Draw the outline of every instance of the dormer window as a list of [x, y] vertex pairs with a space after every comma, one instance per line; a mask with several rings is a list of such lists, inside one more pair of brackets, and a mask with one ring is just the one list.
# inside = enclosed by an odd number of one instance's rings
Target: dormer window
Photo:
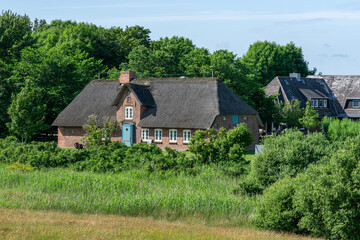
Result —
[[133, 119], [133, 108], [131, 107], [125, 107], [125, 119]]
[[359, 100], [353, 100], [353, 108], [359, 108]]
[[315, 108], [327, 108], [328, 106], [328, 99], [324, 98], [326, 99], [311, 99], [310, 102], [310, 107]]

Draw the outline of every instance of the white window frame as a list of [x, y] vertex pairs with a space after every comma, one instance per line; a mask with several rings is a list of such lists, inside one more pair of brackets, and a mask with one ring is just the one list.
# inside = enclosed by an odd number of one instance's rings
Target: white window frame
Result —
[[142, 141], [145, 141], [150, 140], [149, 137], [149, 129], [147, 128], [141, 128], [141, 137]]
[[169, 132], [169, 142], [172, 143], [177, 142], [177, 130], [175, 129], [170, 129]]
[[323, 107], [323, 100], [321, 98], [319, 101], [319, 107]]
[[154, 141], [157, 142], [161, 142], [162, 140], [162, 129], [155, 129], [154, 132]]
[[327, 108], [327, 100], [326, 98], [323, 102], [323, 107], [326, 108]]
[[125, 119], [133, 119], [133, 107], [125, 107]]
[[311, 99], [310, 104], [311, 107], [314, 108], [314, 99]]
[[[353, 108], [359, 108], [359, 100], [353, 100]], [[357, 106], [354, 105], [355, 102], [357, 102]]]
[[317, 108], [319, 106], [318, 103], [319, 102], [318, 99], [315, 99], [315, 107]]
[[191, 130], [183, 130], [183, 142], [185, 143], [189, 143], [191, 135]]

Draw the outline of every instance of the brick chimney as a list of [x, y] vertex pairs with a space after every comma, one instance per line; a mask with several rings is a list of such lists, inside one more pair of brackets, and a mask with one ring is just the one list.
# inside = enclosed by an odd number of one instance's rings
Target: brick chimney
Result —
[[136, 72], [130, 70], [128, 71], [122, 71], [120, 76], [119, 81], [121, 84], [125, 84], [130, 82], [132, 80], [136, 78]]

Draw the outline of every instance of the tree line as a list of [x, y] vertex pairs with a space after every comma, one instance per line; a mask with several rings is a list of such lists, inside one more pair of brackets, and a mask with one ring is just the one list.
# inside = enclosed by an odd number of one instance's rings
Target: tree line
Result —
[[150, 40], [150, 30], [140, 26], [103, 28], [94, 24], [71, 21], [54, 20], [48, 23], [44, 20], [36, 19], [32, 22], [28, 15], [20, 15], [9, 10], [3, 11], [0, 17], [0, 134], [2, 138], [10, 134], [26, 140], [41, 132], [49, 130], [51, 124], [59, 113], [63, 110], [87, 83], [96, 78], [119, 78], [120, 71], [130, 69], [137, 72], [138, 77], [170, 77], [177, 76], [200, 77], [217, 77], [223, 81], [237, 94], [257, 110], [264, 121], [271, 121], [274, 117], [275, 106], [272, 98], [266, 97], [264, 87], [277, 75], [287, 75], [291, 72], [298, 72], [304, 75], [315, 74], [317, 68], [309, 69], [308, 63], [304, 58], [301, 47], [296, 46], [293, 42], [283, 45], [268, 41], [256, 42], [250, 46], [247, 52], [241, 57], [227, 50], [219, 50], [212, 52], [205, 48], [196, 46], [190, 39], [177, 36], [161, 38], [157, 40]]

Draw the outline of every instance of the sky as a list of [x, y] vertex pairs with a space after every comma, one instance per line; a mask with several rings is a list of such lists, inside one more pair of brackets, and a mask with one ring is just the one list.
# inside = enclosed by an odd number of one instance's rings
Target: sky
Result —
[[48, 22], [57, 19], [91, 23], [108, 28], [113, 26], [122, 27], [140, 25], [151, 30], [150, 36], [152, 40], [157, 40], [162, 37], [182, 36], [191, 39], [197, 47], [203, 47], [213, 51], [224, 49], [231, 51], [240, 57], [245, 54], [251, 44], [257, 41], [273, 41], [282, 45], [292, 42], [302, 48], [304, 56], [310, 68], [316, 67], [323, 75], [360, 75], [360, 1], [348, 0], [305, 0], [301, 1], [281, 0], [259, 0], [255, 1], [247, 0], [183, 0], [179, 1], [163, 0], [142, 1], [138, 0], [125, 1], [119, 0], [96, 1], [92, 0], [63, 0], [59, 1], [47, 0], [0, 0], [1, 10], [10, 10], [21, 15], [27, 14], [31, 19], [44, 19]]

